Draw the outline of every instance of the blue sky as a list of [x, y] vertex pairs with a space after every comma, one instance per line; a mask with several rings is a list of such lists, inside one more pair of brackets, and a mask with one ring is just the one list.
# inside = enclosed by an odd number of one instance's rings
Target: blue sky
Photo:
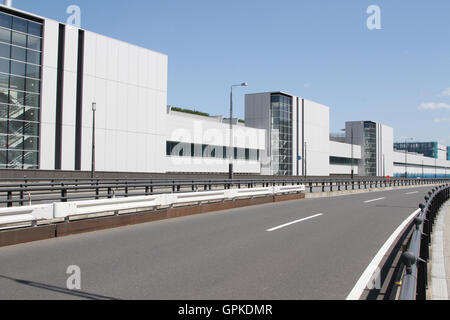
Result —
[[[243, 94], [248, 93], [282, 90], [330, 106], [331, 131], [336, 132], [343, 128], [346, 120], [374, 120], [394, 127], [396, 139], [435, 140], [450, 146], [450, 1], [393, 0], [280, 0], [276, 1], [258, 0], [134, 0], [130, 1], [82, 0], [13, 0], [14, 7], [64, 22], [68, 19], [66, 8], [73, 3], [81, 8], [82, 28], [167, 54], [169, 59], [168, 104], [181, 107], [192, 108], [214, 114], [227, 114], [229, 109], [229, 85], [247, 81], [250, 87], [235, 90], [235, 104], [237, 116], [244, 118]], [[378, 5], [381, 10], [381, 30], [368, 30], [366, 23], [370, 15], [365, 12], [369, 5]]]

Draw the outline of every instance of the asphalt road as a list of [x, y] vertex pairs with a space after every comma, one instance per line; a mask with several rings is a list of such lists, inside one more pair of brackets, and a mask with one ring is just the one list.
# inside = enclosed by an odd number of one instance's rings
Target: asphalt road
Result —
[[[175, 299], [187, 300], [208, 299], [345, 299], [369, 263], [394, 230], [416, 209], [431, 186], [417, 188], [376, 192], [327, 198], [309, 199], [261, 205], [150, 223], [0, 248], [0, 299], [152, 299], [156, 300]], [[67, 290], [66, 283], [70, 275], [65, 272], [70, 265], [79, 266], [81, 273], [81, 290]]]

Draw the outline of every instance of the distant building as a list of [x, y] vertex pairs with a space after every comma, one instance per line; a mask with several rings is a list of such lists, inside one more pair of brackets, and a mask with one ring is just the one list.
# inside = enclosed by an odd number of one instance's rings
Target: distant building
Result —
[[437, 142], [398, 142], [393, 145], [396, 150], [406, 150], [409, 152], [418, 153], [424, 155], [424, 156], [438, 159], [443, 157], [441, 156], [446, 154], [447, 149], [445, 146], [441, 145]]

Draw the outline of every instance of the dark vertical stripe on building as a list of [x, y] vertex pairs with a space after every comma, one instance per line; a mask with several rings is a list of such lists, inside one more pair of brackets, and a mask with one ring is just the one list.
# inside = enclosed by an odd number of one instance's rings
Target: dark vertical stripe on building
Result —
[[75, 153], [75, 170], [81, 170], [81, 161], [82, 139], [82, 114], [83, 92], [83, 81], [84, 59], [84, 31], [79, 29], [78, 46], [78, 51], [77, 74], [77, 83], [76, 106], [76, 116]]
[[64, 67], [65, 45], [65, 25], [61, 24], [59, 26], [58, 55], [57, 78], [57, 84], [56, 93], [57, 97], [56, 102], [56, 117], [55, 140], [55, 169], [60, 170], [62, 166], [62, 133], [63, 111], [63, 99], [64, 77]]

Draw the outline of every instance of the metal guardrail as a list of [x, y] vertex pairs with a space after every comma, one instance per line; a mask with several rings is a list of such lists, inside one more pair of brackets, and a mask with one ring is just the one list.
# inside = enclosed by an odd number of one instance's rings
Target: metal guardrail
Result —
[[52, 204], [27, 206], [10, 208], [0, 208], [0, 228], [14, 228], [31, 225], [36, 226], [40, 223], [52, 223], [54, 219], [64, 219], [70, 222], [70, 218], [75, 216], [87, 218], [92, 214], [105, 216], [111, 214], [118, 215], [125, 213], [129, 213], [148, 210], [152, 211], [167, 207], [181, 206], [181, 207], [194, 204], [198, 205], [208, 203], [231, 201], [239, 199], [253, 199], [259, 197], [266, 197], [271, 195], [296, 194], [304, 192], [305, 187], [302, 185], [298, 186], [284, 186], [260, 188], [242, 189], [234, 189], [210, 191], [183, 193], [170, 193], [157, 195], [107, 199], [70, 202], [56, 202]]
[[427, 267], [429, 260], [429, 248], [431, 244], [431, 236], [433, 229], [433, 225], [437, 214], [442, 205], [450, 199], [450, 184], [446, 184], [433, 189], [425, 198], [426, 203], [419, 206], [421, 210], [420, 214], [414, 219], [415, 228], [413, 232], [407, 250], [402, 255], [401, 260], [404, 266], [400, 271], [403, 276], [400, 284], [400, 288], [399, 300], [426, 300], [426, 290], [428, 286]]
[[270, 179], [236, 179], [232, 180], [226, 179], [181, 179], [177, 180], [157, 179], [52, 179], [45, 180], [41, 179], [12, 179], [0, 181], [0, 206], [7, 207], [20, 206], [38, 203], [66, 202], [71, 201], [99, 199], [109, 199], [115, 197], [144, 196], [153, 195], [170, 192], [174, 193], [198, 191], [223, 190], [235, 188], [251, 188], [275, 186], [305, 185], [308, 192], [312, 193], [316, 191], [320, 192], [403, 186], [435, 184], [448, 182], [450, 179], [406, 179], [394, 178], [390, 179], [374, 177], [360, 177], [354, 180], [345, 178], [341, 179], [326, 177], [287, 177], [282, 179], [278, 177]]

